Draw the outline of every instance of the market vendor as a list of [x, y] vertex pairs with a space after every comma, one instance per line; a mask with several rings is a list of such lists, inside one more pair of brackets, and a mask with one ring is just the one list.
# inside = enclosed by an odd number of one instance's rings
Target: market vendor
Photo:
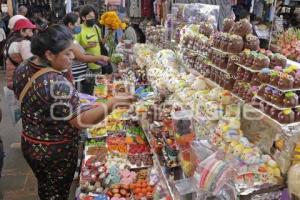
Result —
[[64, 200], [68, 199], [69, 191], [74, 175], [77, 163], [79, 135], [82, 129], [98, 123], [119, 104], [130, 104], [132, 100], [131, 96], [124, 94], [120, 95], [109, 100], [107, 104], [101, 104], [97, 106], [86, 105], [82, 106], [79, 101], [78, 92], [60, 72], [71, 67], [74, 56], [72, 49], [73, 40], [70, 32], [65, 26], [59, 25], [53, 25], [40, 32], [32, 39], [31, 50], [35, 56], [24, 62], [18, 67], [14, 75], [14, 82], [13, 86], [15, 94], [21, 104], [21, 110], [23, 129], [21, 144], [23, 154], [26, 160], [32, 169], [38, 181], [38, 192], [41, 200]]

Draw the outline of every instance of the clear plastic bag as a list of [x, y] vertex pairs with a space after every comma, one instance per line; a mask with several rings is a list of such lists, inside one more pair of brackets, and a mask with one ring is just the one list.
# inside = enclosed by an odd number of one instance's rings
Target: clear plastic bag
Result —
[[201, 190], [212, 193], [213, 195], [217, 195], [221, 190], [226, 183], [233, 177], [234, 177], [234, 163], [236, 162], [229, 161], [225, 161], [224, 158], [224, 154], [219, 152], [216, 152], [210, 156], [200, 163], [194, 175], [194, 179], [195, 178], [197, 183], [197, 187]]
[[13, 125], [17, 124], [21, 118], [21, 108], [19, 103], [14, 94], [14, 92], [6, 87], [4, 87], [4, 90], [5, 100], [8, 105], [9, 110], [11, 115], [11, 118]]

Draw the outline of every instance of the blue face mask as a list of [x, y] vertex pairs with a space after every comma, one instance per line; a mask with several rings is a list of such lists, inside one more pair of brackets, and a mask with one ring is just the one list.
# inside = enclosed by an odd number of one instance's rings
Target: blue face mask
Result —
[[79, 34], [81, 31], [81, 26], [75, 26], [74, 30], [73, 28], [73, 33], [75, 34]]

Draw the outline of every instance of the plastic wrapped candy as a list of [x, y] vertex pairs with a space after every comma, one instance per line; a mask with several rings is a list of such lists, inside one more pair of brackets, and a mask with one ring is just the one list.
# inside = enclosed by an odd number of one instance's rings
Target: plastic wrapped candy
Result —
[[173, 124], [173, 128], [176, 135], [175, 136], [175, 137], [177, 144], [182, 145], [186, 145], [190, 143], [195, 138], [195, 134], [194, 132], [192, 119], [193, 115], [192, 111], [188, 110], [185, 110], [181, 111], [176, 111], [173, 113], [172, 114]]
[[205, 191], [213, 193], [215, 195], [219, 193], [219, 192], [226, 183], [233, 177], [234, 171], [234, 163], [236, 162], [227, 162], [216, 153], [215, 153], [200, 163], [195, 173], [194, 177], [196, 181], [199, 188]]

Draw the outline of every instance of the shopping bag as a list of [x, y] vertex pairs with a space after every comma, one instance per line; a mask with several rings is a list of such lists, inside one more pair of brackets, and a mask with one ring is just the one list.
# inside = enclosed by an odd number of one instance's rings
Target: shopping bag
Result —
[[11, 118], [13, 125], [17, 124], [21, 118], [21, 110], [20, 105], [14, 94], [14, 92], [6, 87], [4, 87], [4, 92], [6, 104], [7, 104], [11, 115]]

